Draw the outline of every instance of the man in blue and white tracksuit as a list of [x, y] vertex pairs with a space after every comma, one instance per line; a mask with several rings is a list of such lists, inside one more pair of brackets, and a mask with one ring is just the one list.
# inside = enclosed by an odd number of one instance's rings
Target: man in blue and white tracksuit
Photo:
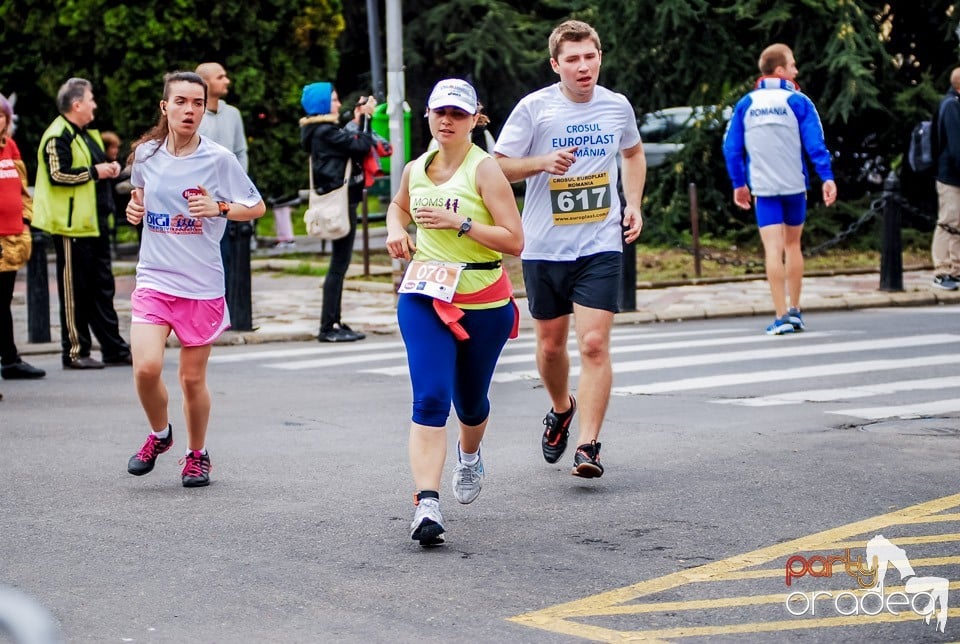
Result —
[[806, 215], [806, 198], [809, 182], [803, 152], [807, 154], [822, 182], [822, 196], [827, 207], [836, 201], [837, 190], [819, 116], [813, 103], [794, 81], [799, 72], [791, 49], [783, 44], [772, 44], [762, 52], [759, 62], [761, 74], [754, 89], [737, 102], [723, 145], [727, 169], [734, 189], [733, 200], [738, 207], [747, 210], [751, 207], [751, 192], [755, 199], [755, 212], [765, 253], [766, 274], [776, 313], [775, 321], [766, 328], [767, 335], [779, 335], [804, 329], [800, 304], [803, 269], [803, 258], [800, 240]]

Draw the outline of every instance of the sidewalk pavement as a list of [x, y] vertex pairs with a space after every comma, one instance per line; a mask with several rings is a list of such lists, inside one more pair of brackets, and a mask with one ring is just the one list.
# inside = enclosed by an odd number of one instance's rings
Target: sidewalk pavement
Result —
[[[322, 278], [282, 272], [305, 262], [297, 259], [284, 259], [273, 248], [257, 250], [252, 261], [252, 301], [253, 331], [227, 331], [216, 343], [222, 345], [315, 340], [318, 332], [322, 297]], [[725, 281], [691, 280], [683, 283], [638, 285], [636, 296], [637, 310], [616, 314], [615, 324], [622, 325], [650, 322], [725, 317], [758, 316], [755, 323], [759, 334], [773, 318], [768, 286], [761, 275], [754, 278]], [[913, 306], [960, 303], [960, 291], [943, 291], [932, 286], [933, 270], [923, 269], [903, 272], [903, 292], [879, 291], [879, 274], [809, 275], [804, 278], [803, 311], [807, 314], [825, 311], [891, 306]], [[342, 299], [343, 321], [355, 329], [371, 334], [389, 335], [398, 332], [392, 280], [372, 281], [355, 279], [363, 273], [363, 266], [353, 264], [349, 271]], [[27, 343], [26, 279], [24, 269], [18, 273], [12, 306], [17, 346], [24, 355], [59, 352], [59, 310], [55, 279], [51, 263], [50, 288], [50, 343]], [[130, 296], [135, 284], [133, 273], [134, 261], [115, 261], [117, 292], [114, 304], [120, 317], [122, 336], [129, 338]], [[518, 292], [522, 329], [532, 330], [532, 323], [523, 294]], [[298, 238], [296, 251], [301, 252], [320, 251], [320, 242], [306, 238]], [[371, 267], [371, 273], [390, 276], [389, 267]], [[325, 256], [316, 259], [325, 265], [330, 260]], [[175, 337], [169, 344], [176, 346]]]

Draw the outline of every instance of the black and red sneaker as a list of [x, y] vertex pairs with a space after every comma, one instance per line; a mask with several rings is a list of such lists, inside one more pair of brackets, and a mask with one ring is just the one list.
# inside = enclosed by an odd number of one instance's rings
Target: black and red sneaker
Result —
[[580, 445], [576, 451], [574, 461], [574, 467], [571, 473], [575, 476], [586, 478], [596, 478], [603, 475], [604, 469], [600, 462], [600, 452], [601, 444], [594, 440], [587, 444]]
[[183, 487], [200, 487], [209, 485], [210, 481], [209, 477], [209, 473], [212, 468], [209, 453], [192, 450], [179, 462], [184, 465], [182, 472], [182, 483]]
[[150, 433], [140, 450], [128, 460], [128, 473], [138, 476], [144, 475], [150, 472], [154, 467], [157, 457], [171, 448], [173, 444], [173, 440], [172, 427], [168, 426], [169, 433], [167, 439], [158, 439], [154, 433]]
[[576, 400], [574, 396], [570, 395], [571, 408], [566, 412], [559, 414], [552, 409], [547, 413], [543, 421], [545, 428], [542, 438], [542, 450], [545, 461], [549, 463], [556, 463], [560, 458], [566, 449], [570, 426], [576, 410]]

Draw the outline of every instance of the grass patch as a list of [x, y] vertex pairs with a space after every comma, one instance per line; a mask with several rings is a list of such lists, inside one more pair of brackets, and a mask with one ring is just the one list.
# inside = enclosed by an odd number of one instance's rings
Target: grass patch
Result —
[[[637, 245], [637, 281], [642, 282], [672, 281], [697, 278], [693, 254], [682, 248], [665, 248]], [[702, 254], [700, 278], [714, 279], [750, 276], [764, 276], [763, 255], [760, 249], [717, 248], [703, 247]], [[880, 251], [839, 249], [832, 249], [820, 255], [805, 258], [804, 273], [872, 270], [880, 271]], [[930, 262], [929, 250], [925, 248], [905, 248], [902, 257], [904, 266], [924, 266]]]

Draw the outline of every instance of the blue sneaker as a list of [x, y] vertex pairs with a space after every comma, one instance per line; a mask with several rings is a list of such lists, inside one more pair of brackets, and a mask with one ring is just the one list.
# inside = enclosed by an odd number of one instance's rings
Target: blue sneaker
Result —
[[951, 291], [958, 290], [960, 284], [954, 276], [943, 274], [939, 275], [936, 275], [933, 280], [933, 286], [945, 290]]
[[786, 317], [793, 327], [795, 331], [803, 331], [805, 328], [801, 311], [797, 307], [792, 307], [788, 309]]
[[766, 335], [781, 335], [793, 333], [795, 329], [793, 325], [790, 321], [789, 316], [785, 315], [784, 317], [774, 320], [766, 329]]

